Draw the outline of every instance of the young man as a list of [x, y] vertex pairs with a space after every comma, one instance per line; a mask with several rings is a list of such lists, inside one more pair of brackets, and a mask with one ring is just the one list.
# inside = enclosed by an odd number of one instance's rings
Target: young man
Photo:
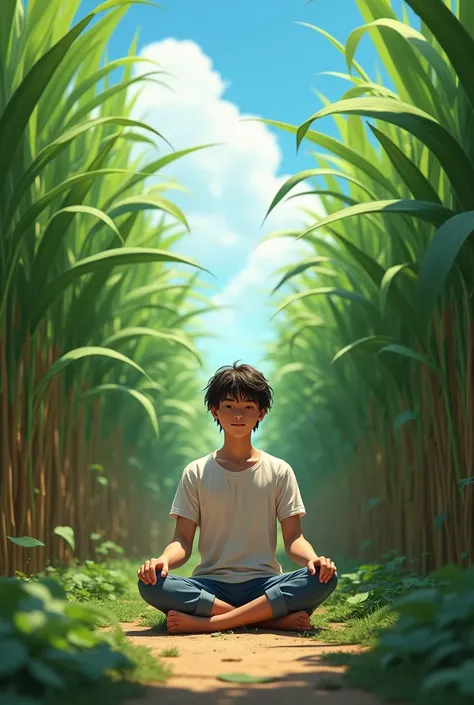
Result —
[[[250, 624], [266, 628], [301, 631], [310, 629], [310, 615], [335, 589], [337, 582], [336, 566], [331, 559], [317, 555], [302, 533], [300, 520], [305, 510], [293, 470], [286, 462], [254, 447], [250, 437], [272, 405], [272, 390], [263, 374], [249, 365], [235, 363], [219, 369], [206, 387], [205, 403], [225, 437], [222, 448], [190, 463], [184, 470], [170, 512], [176, 520], [175, 535], [160, 557], [147, 560], [137, 572], [139, 592], [146, 602], [167, 614], [167, 628], [170, 633], [216, 632]], [[275, 558], [277, 517], [281, 524], [286, 552], [292, 560], [303, 567], [285, 574]], [[200, 526], [199, 549], [201, 561], [190, 578], [174, 576], [169, 571], [184, 564], [191, 556], [196, 527]]]

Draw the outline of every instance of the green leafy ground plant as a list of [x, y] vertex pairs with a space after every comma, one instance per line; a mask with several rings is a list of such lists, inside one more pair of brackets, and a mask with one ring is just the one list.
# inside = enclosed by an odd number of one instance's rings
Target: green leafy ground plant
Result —
[[95, 627], [100, 618], [112, 617], [97, 607], [69, 603], [63, 588], [56, 581], [50, 580], [25, 582], [17, 579], [0, 579], [0, 693], [11, 696], [44, 697], [86, 681], [98, 681], [111, 671], [117, 674], [123, 674], [134, 667], [133, 661], [116, 648], [116, 636], [114, 632], [107, 633], [97, 631]]

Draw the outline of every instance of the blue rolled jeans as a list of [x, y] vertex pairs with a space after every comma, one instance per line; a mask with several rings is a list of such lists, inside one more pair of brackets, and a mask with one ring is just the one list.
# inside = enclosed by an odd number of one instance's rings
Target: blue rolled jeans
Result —
[[146, 584], [139, 580], [138, 587], [140, 594], [147, 603], [165, 613], [172, 610], [199, 616], [210, 616], [216, 598], [236, 607], [240, 607], [263, 595], [267, 596], [272, 609], [272, 618], [277, 619], [297, 611], [305, 611], [310, 615], [335, 590], [337, 583], [337, 573], [326, 583], [319, 582], [319, 567], [314, 575], [310, 575], [309, 568], [305, 567], [292, 572], [257, 578], [242, 583], [231, 583], [203, 577], [181, 577], [168, 574], [164, 579], [158, 573], [156, 585]]

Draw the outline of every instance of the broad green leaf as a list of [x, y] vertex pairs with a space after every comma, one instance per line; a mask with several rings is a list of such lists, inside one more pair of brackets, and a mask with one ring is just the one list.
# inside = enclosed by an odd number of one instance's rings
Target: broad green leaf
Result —
[[460, 679], [461, 679], [460, 668], [444, 668], [428, 675], [422, 680], [422, 690], [426, 692], [435, 690], [438, 691], [445, 688], [449, 688], [450, 686], [459, 685]]
[[318, 168], [305, 170], [294, 175], [288, 179], [280, 188], [273, 200], [264, 218], [263, 223], [272, 211], [285, 196], [296, 186], [304, 180], [317, 177], [331, 176], [340, 178], [356, 185], [373, 199], [375, 199], [375, 195], [363, 182], [348, 174], [332, 169], [320, 169]]
[[254, 676], [244, 673], [226, 673], [217, 675], [217, 679], [225, 682], [247, 684], [272, 682], [280, 679], [278, 677], [274, 677]]
[[273, 289], [271, 293], [273, 294], [290, 279], [299, 274], [305, 271], [309, 268], [315, 267], [330, 261], [330, 258], [322, 256], [318, 256], [316, 257], [312, 257], [301, 262], [295, 266], [291, 267], [291, 268], [283, 277]]
[[[106, 116], [92, 119], [75, 127], [59, 136], [52, 142], [41, 150], [25, 172], [16, 188], [12, 198], [8, 205], [8, 209], [6, 218], [6, 222], [9, 222], [15, 210], [28, 188], [33, 182], [37, 175], [41, 173], [50, 162], [58, 156], [67, 148], [69, 144], [82, 135], [97, 128], [104, 127], [105, 125], [114, 124], [124, 127], [138, 127], [156, 134], [156, 131], [143, 122], [120, 116]], [[175, 152], [167, 157], [179, 158], [182, 154], [192, 150], [185, 150], [182, 152]], [[142, 173], [144, 174], [148, 173], [145, 168]]]
[[[105, 392], [116, 391], [127, 394], [137, 400], [145, 410], [153, 428], [156, 437], [159, 437], [159, 429], [158, 420], [154, 406], [146, 396], [140, 392], [124, 385], [116, 384], [102, 384], [87, 391], [83, 396], [87, 397], [101, 394]], [[98, 481], [105, 478], [97, 477]]]
[[410, 421], [415, 421], [419, 419], [419, 413], [408, 410], [398, 415], [394, 422], [394, 426], [395, 430], [399, 430], [399, 429]]
[[60, 537], [71, 547], [72, 551], [76, 550], [75, 549], [75, 540], [74, 531], [72, 527], [68, 526], [56, 526], [53, 531], [54, 534]]
[[419, 52], [427, 62], [436, 72], [446, 93], [448, 100], [454, 101], [456, 93], [456, 87], [453, 81], [448, 67], [441, 54], [428, 42], [423, 34], [419, 32], [409, 25], [390, 18], [379, 18], [353, 30], [348, 37], [345, 48], [346, 62], [350, 71], [354, 55], [358, 45], [363, 35], [368, 31], [375, 28], [385, 28], [395, 32], [405, 39], [411, 47]]
[[474, 168], [459, 142], [435, 119], [429, 114], [410, 104], [383, 98], [372, 97], [338, 101], [324, 108], [313, 115], [297, 129], [297, 145], [298, 148], [313, 122], [323, 117], [339, 114], [352, 114], [379, 119], [398, 126], [406, 130], [423, 142], [439, 160], [465, 209], [474, 208], [474, 195], [467, 185], [474, 181]]
[[428, 324], [437, 300], [446, 284], [447, 279], [455, 261], [459, 254], [463, 245], [474, 230], [474, 210], [456, 215], [445, 222], [435, 233], [429, 245], [421, 262], [418, 279], [416, 305], [420, 318]]
[[24, 611], [20, 611], [14, 614], [15, 627], [22, 633], [29, 634], [38, 630], [44, 627], [48, 620], [47, 614], [45, 611], [37, 609], [38, 610]]
[[[308, 23], [302, 22], [296, 22], [300, 25], [309, 28], [318, 33], [327, 39], [341, 54], [345, 55], [346, 51], [345, 47], [342, 43], [329, 33], [325, 30], [321, 28]], [[364, 70], [362, 66], [356, 61], [352, 59], [351, 64], [359, 74], [363, 80], [370, 80], [369, 76]]]
[[347, 598], [347, 603], [354, 605], [360, 604], [366, 601], [370, 595], [370, 592], [364, 592]]
[[16, 639], [5, 638], [0, 643], [0, 677], [10, 680], [14, 678], [28, 662], [28, 652], [26, 648], [21, 642]]
[[0, 119], [0, 153], [2, 157], [0, 169], [0, 192], [1, 192], [17, 148], [28, 122], [44, 91], [68, 50], [78, 36], [87, 26], [91, 21], [94, 15], [90, 14], [69, 31], [66, 35], [41, 57], [26, 76], [9, 101]]
[[350, 217], [377, 213], [385, 215], [394, 214], [400, 214], [409, 215], [437, 226], [441, 225], [456, 214], [452, 210], [442, 205], [423, 201], [411, 200], [388, 200], [363, 203], [342, 210], [327, 216], [305, 230], [297, 239], [303, 238], [319, 229], [339, 221]]
[[10, 541], [15, 544], [25, 548], [29, 548], [41, 546], [45, 546], [45, 544], [37, 539], [30, 537], [25, 536], [23, 537], [16, 537], [6, 536]]
[[47, 285], [32, 308], [31, 319], [31, 327], [33, 331], [51, 303], [71, 284], [80, 277], [101, 270], [110, 272], [115, 266], [126, 266], [149, 262], [177, 262], [181, 264], [187, 264], [207, 272], [203, 267], [186, 258], [165, 251], [154, 249], [125, 247], [105, 251], [80, 260]]
[[439, 368], [428, 357], [417, 352], [406, 346], [397, 344], [390, 344], [381, 349], [378, 354], [387, 353], [395, 354], [425, 365], [437, 372], [439, 372]]
[[372, 353], [377, 352], [381, 347], [389, 345], [393, 340], [385, 336], [381, 336], [371, 335], [373, 336], [368, 336], [355, 341], [338, 351], [331, 361], [332, 364], [349, 353], [359, 352], [367, 352]]
[[399, 265], [395, 265], [389, 268], [385, 273], [380, 284], [380, 308], [382, 316], [384, 316], [388, 297], [394, 280], [399, 273], [403, 272], [416, 279], [416, 274], [411, 263], [404, 263]]
[[462, 25], [456, 17], [441, 0], [432, 0], [428, 3], [423, 0], [407, 0], [408, 4], [413, 10], [430, 29], [445, 52], [457, 75], [460, 84], [464, 90], [470, 102], [472, 108], [474, 109], [474, 87], [472, 79], [472, 58], [474, 54], [474, 39], [468, 29]]
[[117, 203], [109, 210], [109, 215], [114, 218], [125, 213], [133, 212], [152, 209], [158, 209], [170, 214], [185, 226], [189, 231], [189, 226], [183, 213], [177, 206], [167, 199], [151, 194], [144, 195], [132, 196]]
[[358, 292], [332, 287], [321, 287], [305, 291], [289, 296], [273, 315], [272, 319], [281, 311], [294, 303], [305, 299], [312, 296], [324, 295], [329, 296], [336, 296], [355, 302], [361, 303], [371, 309], [375, 310], [373, 304], [364, 296]]
[[369, 124], [369, 128], [378, 140], [388, 157], [390, 161], [413, 195], [415, 199], [441, 204], [440, 198], [428, 179], [425, 176], [414, 161], [407, 156], [391, 139], [382, 132]]
[[113, 346], [119, 343], [144, 336], [154, 338], [158, 340], [162, 340], [180, 345], [193, 354], [200, 364], [201, 359], [195, 347], [181, 335], [172, 332], [162, 331], [158, 331], [150, 328], [140, 327], [131, 327], [120, 330], [106, 339], [102, 344], [106, 347]]
[[[324, 148], [330, 154], [334, 154], [348, 163], [360, 171], [387, 190], [387, 192], [398, 198], [399, 195], [395, 185], [383, 173], [377, 166], [346, 144], [335, 139], [323, 133], [311, 130], [307, 130], [305, 134], [306, 139]], [[259, 119], [259, 121], [282, 130], [297, 135], [299, 127], [283, 122], [265, 119]]]
[[436, 516], [434, 524], [434, 529], [435, 531], [439, 531], [439, 530], [444, 523], [445, 523], [449, 516], [449, 512], [442, 512]]
[[64, 689], [66, 685], [65, 681], [52, 667], [47, 665], [36, 659], [29, 659], [28, 664], [28, 669], [33, 678], [46, 686], [49, 686], [56, 689]]
[[37, 388], [39, 389], [49, 380], [56, 375], [61, 373], [66, 367], [75, 362], [93, 357], [104, 357], [116, 361], [124, 363], [134, 368], [147, 378], [147, 373], [139, 365], [129, 358], [122, 354], [114, 350], [103, 347], [88, 346], [76, 349], [68, 352], [55, 361], [48, 371], [40, 381]]

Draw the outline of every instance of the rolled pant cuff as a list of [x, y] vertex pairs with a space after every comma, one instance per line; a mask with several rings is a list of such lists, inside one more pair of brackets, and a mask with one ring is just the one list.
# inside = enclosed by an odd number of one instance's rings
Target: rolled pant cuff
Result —
[[289, 610], [285, 599], [278, 585], [274, 585], [264, 592], [270, 603], [272, 610], [272, 615], [273, 619], [278, 619], [289, 614]]
[[213, 605], [216, 597], [206, 590], [202, 589], [198, 602], [195, 613], [195, 615], [200, 616], [211, 616]]

